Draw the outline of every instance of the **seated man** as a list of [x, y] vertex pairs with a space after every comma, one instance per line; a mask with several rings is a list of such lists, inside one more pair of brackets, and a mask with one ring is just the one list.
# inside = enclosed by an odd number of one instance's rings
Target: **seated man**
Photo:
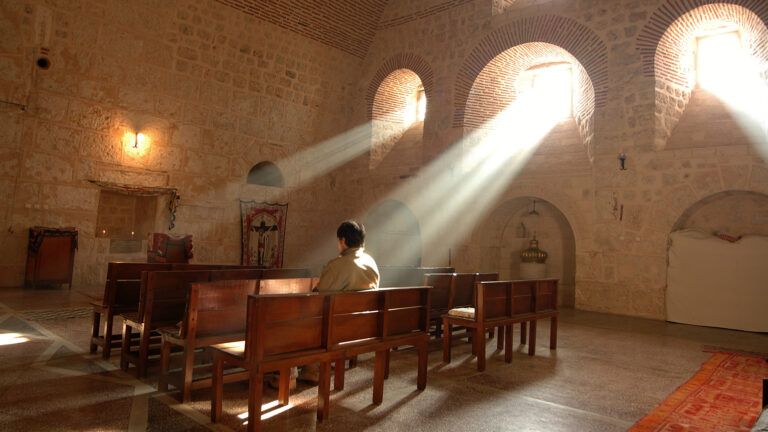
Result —
[[315, 290], [323, 292], [334, 291], [347, 291], [373, 289], [378, 288], [380, 276], [377, 266], [373, 258], [364, 251], [365, 230], [363, 225], [351, 220], [341, 223], [337, 230], [338, 246], [340, 255], [327, 263], [322, 272], [317, 286]]
[[[327, 263], [322, 272], [315, 290], [322, 292], [365, 290], [378, 288], [380, 276], [377, 266], [373, 258], [363, 251], [365, 232], [364, 226], [350, 219], [341, 223], [337, 230], [338, 246], [340, 255]], [[318, 383], [319, 369], [317, 364], [303, 366], [298, 378], [307, 382]]]

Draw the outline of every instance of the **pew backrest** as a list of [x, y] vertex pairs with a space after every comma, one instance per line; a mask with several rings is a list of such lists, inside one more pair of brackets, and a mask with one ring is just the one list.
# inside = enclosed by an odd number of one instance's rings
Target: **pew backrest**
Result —
[[247, 280], [221, 280], [209, 282], [195, 282], [190, 284], [187, 302], [187, 310], [181, 332], [181, 337], [196, 339], [235, 334], [245, 334], [247, 313], [248, 296], [257, 292], [259, 280], [255, 279]]
[[449, 308], [465, 307], [473, 305], [474, 295], [474, 288], [477, 277], [477, 273], [454, 273], [453, 276], [451, 288], [451, 298]]
[[384, 295], [383, 339], [410, 335], [421, 332], [427, 334], [429, 327], [432, 288], [427, 286], [419, 287], [393, 288], [378, 290]]
[[451, 267], [410, 267], [388, 266], [379, 267], [380, 275], [380, 287], [407, 287], [418, 286], [423, 282], [425, 274], [430, 273], [453, 273], [455, 270]]
[[327, 296], [316, 293], [307, 294], [269, 295], [249, 296], [248, 301], [245, 355], [249, 362], [256, 362], [270, 356], [286, 355], [327, 349]]
[[448, 310], [451, 302], [451, 290], [454, 274], [452, 273], [428, 273], [424, 275], [423, 282], [423, 286], [432, 286], [431, 295], [431, 306], [432, 310], [439, 314]]
[[366, 290], [364, 291], [340, 292], [329, 295], [330, 301], [329, 333], [328, 347], [334, 349], [363, 341], [383, 338], [383, 298], [380, 290]]
[[103, 299], [105, 305], [113, 306], [117, 305], [124, 306], [138, 307], [141, 286], [142, 272], [147, 271], [170, 270], [170, 264], [139, 263], [121, 262], [108, 262], [107, 277]]
[[142, 296], [139, 306], [139, 315], [144, 323], [177, 322], [183, 319], [186, 306], [187, 293], [191, 282], [209, 282], [210, 272], [201, 270], [199, 271], [165, 271], [143, 272], [146, 276], [146, 283], [142, 288]]
[[263, 270], [259, 269], [238, 268], [236, 269], [226, 269], [210, 270], [210, 281], [216, 281], [233, 280], [262, 279]]
[[535, 310], [537, 312], [557, 311], [558, 283], [558, 279], [543, 279], [537, 281], [536, 291]]
[[304, 293], [309, 293], [317, 284], [318, 278], [296, 278], [268, 279], [264, 278], [259, 281], [258, 294], [289, 294], [293, 293], [297, 294]]
[[264, 269], [262, 279], [286, 279], [311, 278], [311, 270], [306, 268], [279, 268], [275, 269]]

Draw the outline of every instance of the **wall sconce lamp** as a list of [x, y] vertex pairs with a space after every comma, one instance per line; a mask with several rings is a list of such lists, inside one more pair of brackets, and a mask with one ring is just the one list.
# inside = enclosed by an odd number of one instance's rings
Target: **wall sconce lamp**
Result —
[[124, 148], [127, 151], [134, 157], [141, 156], [146, 153], [149, 142], [149, 137], [143, 133], [136, 133], [129, 131], [124, 134], [122, 139]]
[[618, 155], [619, 167], [620, 170], [626, 170], [625, 161], [626, 163], [627, 155], [623, 152]]

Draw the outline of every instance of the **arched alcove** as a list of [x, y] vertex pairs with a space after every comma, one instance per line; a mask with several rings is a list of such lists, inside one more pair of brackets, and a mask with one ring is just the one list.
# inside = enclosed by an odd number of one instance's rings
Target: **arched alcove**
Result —
[[[385, 60], [375, 74], [369, 85], [366, 98], [368, 111], [368, 117], [371, 122], [371, 137], [370, 168], [377, 168], [388, 159], [391, 163], [386, 166], [389, 170], [406, 172], [411, 168], [418, 167], [421, 162], [421, 145], [425, 121], [429, 111], [428, 104], [433, 92], [433, 75], [430, 67], [420, 56], [410, 53], [402, 53]], [[394, 150], [397, 154], [391, 157]]]
[[[718, 145], [741, 144], [765, 140], [765, 106], [756, 107], [768, 99], [768, 45], [762, 42], [768, 38], [767, 11], [761, 1], [749, 0], [742, 1], [670, 0], [655, 12], [638, 36], [637, 47], [643, 59], [643, 74], [654, 78], [655, 106], [655, 146], [657, 150], [672, 148], [705, 147]], [[731, 69], [731, 73], [721, 80], [729, 89], [701, 86], [702, 74], [706, 72], [701, 56], [706, 50], [701, 41], [732, 32], [738, 48], [724, 52], [744, 50], [745, 65], [721, 55], [714, 56], [716, 69]]]
[[768, 195], [747, 191], [732, 190], [713, 194], [698, 201], [683, 212], [674, 225], [669, 237], [666, 300], [667, 319], [674, 322], [759, 332], [768, 331], [768, 316], [764, 313], [768, 305], [768, 299], [765, 295], [765, 282], [768, 278], [768, 269], [765, 264], [768, 253]]
[[388, 199], [379, 203], [368, 212], [363, 220], [366, 228], [366, 249], [374, 258], [379, 266], [421, 266], [422, 244], [419, 223], [412, 211], [405, 204], [396, 200]]
[[280, 169], [274, 163], [267, 161], [262, 161], [252, 167], [247, 176], [247, 184], [276, 187], [284, 187], [284, 178]]
[[547, 276], [560, 279], [559, 302], [564, 306], [573, 307], [575, 303], [575, 286], [576, 260], [574, 231], [562, 211], [548, 201], [535, 197], [526, 196], [508, 199], [496, 207], [487, 218], [476, 226], [471, 238], [468, 254], [476, 258], [477, 271], [499, 272], [501, 279], [511, 279], [520, 278], [520, 252], [528, 246], [535, 232], [540, 248], [548, 253], [547, 266]]
[[730, 190], [714, 194], [704, 198], [692, 205], [681, 214], [673, 226], [672, 231], [684, 229], [698, 229], [706, 232], [726, 234], [735, 237], [752, 234], [768, 236], [768, 195], [752, 191]]

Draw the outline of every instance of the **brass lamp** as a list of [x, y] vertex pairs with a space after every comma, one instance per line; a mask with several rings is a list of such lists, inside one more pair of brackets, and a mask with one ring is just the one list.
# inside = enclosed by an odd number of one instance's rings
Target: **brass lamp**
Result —
[[538, 241], [534, 235], [533, 239], [530, 242], [529, 247], [521, 251], [521, 259], [523, 263], [537, 263], [544, 264], [549, 254], [542, 250], [538, 248]]

